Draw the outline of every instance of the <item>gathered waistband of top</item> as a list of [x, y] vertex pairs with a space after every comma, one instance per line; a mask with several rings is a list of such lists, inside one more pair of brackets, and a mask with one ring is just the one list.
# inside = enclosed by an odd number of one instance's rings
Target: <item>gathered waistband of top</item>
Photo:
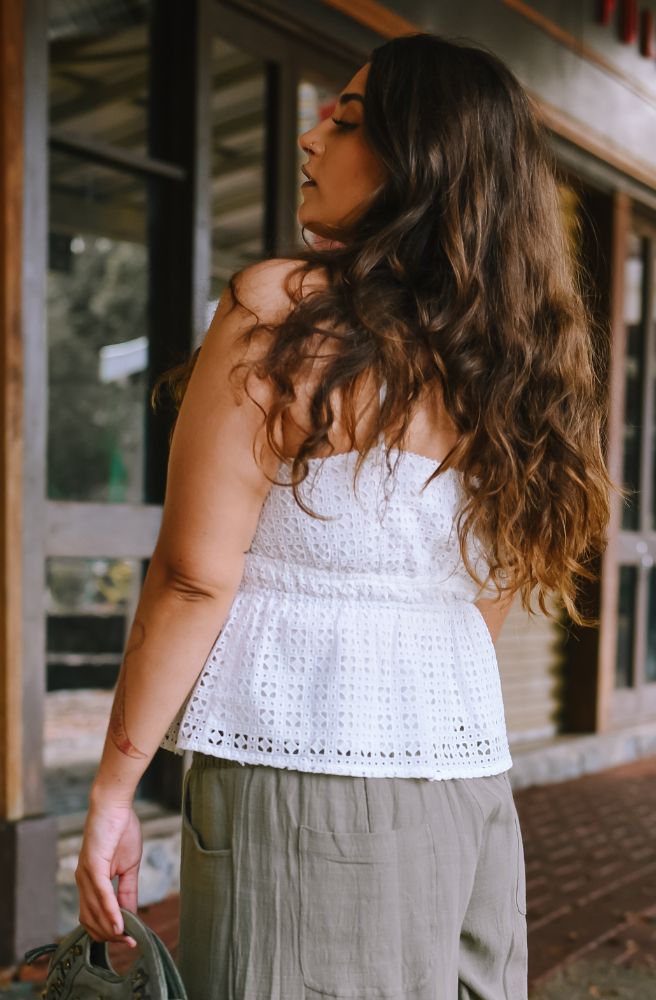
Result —
[[423, 605], [441, 603], [451, 604], [455, 601], [472, 601], [475, 596], [475, 583], [468, 589], [461, 576], [454, 574], [441, 579], [438, 571], [432, 576], [420, 575], [411, 576], [394, 573], [339, 571], [276, 559], [257, 553], [248, 552], [245, 556], [245, 563], [240, 590], [263, 589], [322, 598], [351, 599], [358, 601], [379, 601]]

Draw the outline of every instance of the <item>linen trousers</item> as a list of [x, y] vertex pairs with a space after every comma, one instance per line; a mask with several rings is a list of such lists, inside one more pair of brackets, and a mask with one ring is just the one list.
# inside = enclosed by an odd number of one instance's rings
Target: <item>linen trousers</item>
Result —
[[180, 908], [179, 969], [191, 1000], [527, 1000], [526, 886], [522, 834], [507, 772], [483, 777], [434, 780], [400, 777], [366, 777], [308, 772], [240, 762], [195, 752], [183, 781]]

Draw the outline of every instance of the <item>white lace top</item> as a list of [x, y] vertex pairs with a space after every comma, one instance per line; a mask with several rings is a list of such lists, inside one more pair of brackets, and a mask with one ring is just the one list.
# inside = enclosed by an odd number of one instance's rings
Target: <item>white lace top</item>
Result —
[[[237, 594], [196, 683], [159, 745], [178, 754], [187, 749], [247, 762], [300, 770], [366, 776], [400, 776], [439, 779], [497, 774], [512, 767], [496, 653], [485, 620], [472, 601], [495, 591], [479, 591], [461, 560], [454, 521], [462, 496], [457, 470], [448, 470], [420, 491], [438, 461], [404, 450], [390, 453], [398, 464], [394, 479], [387, 483], [383, 441], [366, 457], [354, 493], [353, 474], [357, 451], [310, 459], [310, 472], [299, 489], [311, 509], [331, 520], [314, 520], [297, 505], [290, 487], [273, 485], [264, 502]], [[481, 550], [470, 548], [478, 567], [487, 569]], [[282, 463], [277, 478], [289, 483], [289, 468]]]

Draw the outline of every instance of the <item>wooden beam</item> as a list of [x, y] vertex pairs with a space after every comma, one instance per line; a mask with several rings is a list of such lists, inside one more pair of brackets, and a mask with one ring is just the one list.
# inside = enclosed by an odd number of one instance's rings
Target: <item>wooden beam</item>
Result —
[[387, 38], [391, 38], [424, 30], [419, 25], [392, 11], [374, 0], [357, 0], [357, 4], [351, 0], [323, 0], [324, 4], [338, 11], [353, 20]]
[[21, 325], [23, 173], [23, 3], [16, 1], [0, 5], [0, 197], [3, 209], [0, 219], [0, 781], [0, 820], [14, 820], [23, 816], [23, 758], [22, 747], [23, 725], [22, 698], [22, 587], [22, 385], [23, 371]]
[[656, 188], [656, 169], [654, 165], [628, 152], [607, 135], [599, 132], [561, 108], [555, 106], [529, 89], [524, 88], [536, 107], [536, 111], [548, 129], [557, 135], [570, 142], [651, 189]]

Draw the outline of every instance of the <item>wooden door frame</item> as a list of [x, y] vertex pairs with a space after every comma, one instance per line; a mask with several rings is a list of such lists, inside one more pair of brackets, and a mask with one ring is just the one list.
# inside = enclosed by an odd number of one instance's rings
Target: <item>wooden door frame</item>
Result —
[[0, 94], [3, 110], [0, 120], [0, 196], [3, 206], [0, 228], [0, 598], [2, 605], [0, 621], [0, 726], [3, 736], [0, 746], [0, 819], [13, 820], [23, 815], [25, 762], [23, 753], [22, 670], [22, 615], [21, 600], [22, 578], [23, 387], [22, 300], [21, 274], [15, 263], [21, 257], [23, 221], [24, 138], [23, 133], [24, 69], [22, 59], [23, 17], [22, 4], [2, 5], [0, 13]]
[[[11, 774], [3, 774], [2, 793], [13, 800], [12, 813], [15, 817], [42, 813], [45, 802], [43, 752], [45, 624], [41, 597], [45, 587], [45, 563], [50, 556], [128, 558], [146, 561], [152, 555], [161, 519], [167, 429], [151, 423], [147, 496], [144, 504], [107, 504], [49, 500], [46, 495], [47, 432], [47, 325], [46, 306], [48, 207], [48, 135], [51, 142], [88, 156], [102, 156], [108, 165], [109, 150], [84, 139], [48, 132], [48, 93], [47, 5], [44, 0], [25, 0], [24, 114], [16, 101], [13, 119], [5, 118], [6, 127], [25, 122], [24, 146], [13, 144], [15, 158], [24, 155], [23, 186], [12, 184], [12, 196], [25, 237], [19, 269], [15, 249], [21, 242], [12, 238], [13, 275], [20, 284], [14, 303], [24, 359], [22, 385], [12, 382], [12, 408], [20, 401], [25, 426], [10, 461], [21, 459], [25, 486], [19, 503], [20, 475], [4, 477], [14, 492], [11, 503], [4, 503], [6, 538], [14, 546], [2, 561], [11, 576], [12, 594], [21, 594], [19, 566], [23, 571], [21, 608], [5, 621], [16, 625], [6, 643], [17, 669], [5, 675], [4, 712], [14, 722], [4, 730], [4, 759], [13, 761]], [[295, 148], [295, 84], [299, 52], [306, 51], [299, 41], [261, 20], [250, 18], [213, 0], [195, 0], [193, 52], [184, 66], [180, 61], [180, 33], [160, 25], [158, 38], [174, 52], [157, 54], [156, 86], [166, 88], [174, 58], [180, 73], [194, 71], [192, 120], [186, 127], [195, 137], [189, 160], [184, 161], [184, 149], [168, 147], [165, 133], [172, 121], [162, 122], [163, 147], [156, 142], [155, 153], [129, 163], [117, 149], [117, 166], [137, 170], [157, 183], [154, 202], [162, 196], [171, 208], [171, 189], [178, 181], [185, 185], [177, 217], [187, 214], [190, 224], [182, 242], [190, 265], [184, 300], [180, 299], [181, 275], [164, 234], [153, 232], [164, 252], [153, 260], [152, 291], [158, 298], [151, 329], [186, 326], [190, 333], [190, 347], [199, 344], [205, 332], [205, 307], [209, 278], [208, 252], [210, 163], [209, 134], [211, 83], [211, 35], [219, 26], [248, 48], [257, 48], [268, 60], [275, 51], [279, 71], [274, 90], [276, 106], [271, 108], [277, 140], [273, 146], [277, 163], [268, 175], [270, 210], [267, 241], [272, 252], [286, 246], [293, 229], [283, 209], [297, 179], [288, 162]], [[177, 808], [176, 787], [169, 770], [180, 771], [180, 760], [164, 751], [156, 753], [147, 785], [172, 808]], [[336, 54], [321, 50], [313, 64], [331, 67]], [[15, 54], [17, 32], [4, 32]], [[176, 291], [176, 302], [166, 301], [165, 289]], [[17, 525], [22, 511], [25, 528], [22, 541]], [[158, 120], [150, 122], [152, 137], [158, 130]], [[17, 212], [6, 216], [7, 224], [18, 219]], [[22, 711], [17, 710], [19, 694], [23, 697]], [[15, 178], [18, 159], [10, 165]], [[189, 22], [192, 11], [184, 11], [185, 22]], [[164, 350], [176, 349], [169, 339]]]
[[[598, 707], [600, 730], [615, 730], [627, 725], [656, 720], [656, 682], [646, 683], [644, 677], [646, 647], [648, 566], [643, 564], [644, 557], [656, 559], [656, 534], [646, 527], [653, 485], [646, 480], [651, 469], [652, 415], [656, 400], [654, 396], [654, 354], [656, 333], [652, 330], [645, 344], [645, 356], [649, 366], [644, 378], [647, 394], [641, 417], [647, 417], [641, 440], [640, 497], [641, 524], [638, 531], [623, 530], [621, 526], [622, 501], [614, 494], [608, 545], [605, 561], [602, 612], [602, 679]], [[612, 294], [612, 350], [609, 435], [609, 469], [615, 481], [621, 483], [623, 475], [623, 435], [625, 408], [625, 365], [627, 334], [623, 312], [625, 292], [624, 275], [629, 233], [636, 232], [651, 238], [650, 272], [647, 276], [653, 303], [656, 242], [656, 215], [618, 191], [615, 198], [615, 229]], [[635, 566], [638, 572], [634, 645], [634, 684], [629, 688], [617, 688], [615, 684], [620, 570], [621, 566]]]

